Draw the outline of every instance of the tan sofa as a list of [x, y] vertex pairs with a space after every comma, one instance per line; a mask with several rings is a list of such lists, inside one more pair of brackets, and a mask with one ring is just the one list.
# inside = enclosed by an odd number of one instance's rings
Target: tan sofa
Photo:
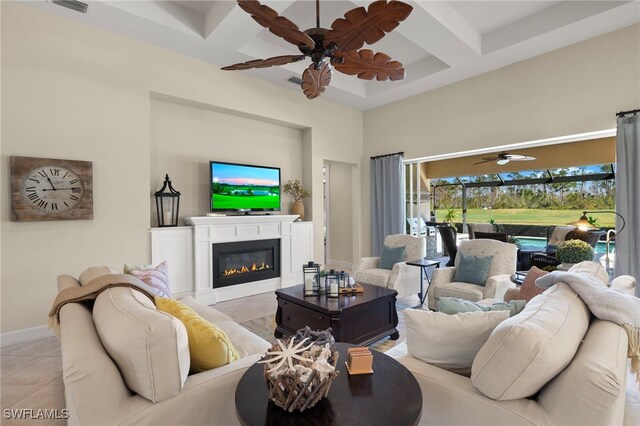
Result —
[[[422, 425], [623, 425], [625, 395], [628, 339], [625, 330], [614, 323], [595, 319], [574, 291], [564, 283], [559, 283], [532, 299], [520, 313], [500, 323], [493, 331], [474, 359], [470, 377], [459, 375], [425, 362], [410, 355], [411, 350], [406, 341], [386, 352], [408, 368], [419, 382], [423, 396]], [[538, 333], [547, 336], [535, 345]]]
[[[68, 423], [72, 425], [135, 425], [187, 424], [230, 425], [239, 423], [236, 416], [234, 397], [236, 385], [246, 370], [259, 359], [270, 346], [268, 342], [245, 329], [226, 315], [210, 307], [198, 303], [191, 297], [179, 299], [194, 309], [203, 317], [225, 331], [241, 356], [239, 360], [218, 368], [187, 376], [181, 390], [175, 395], [155, 403], [131, 391], [125, 382], [118, 366], [106, 351], [96, 328], [91, 310], [82, 304], [72, 303], [64, 305], [60, 312], [60, 332], [66, 405], [70, 415]], [[58, 289], [80, 285], [79, 281], [68, 275], [61, 275], [58, 279]], [[124, 329], [121, 333], [125, 336], [131, 331]]]

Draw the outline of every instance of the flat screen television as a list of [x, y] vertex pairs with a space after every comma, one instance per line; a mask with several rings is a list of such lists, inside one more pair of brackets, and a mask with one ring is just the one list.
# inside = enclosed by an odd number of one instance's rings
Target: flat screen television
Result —
[[281, 177], [280, 168], [245, 164], [240, 164], [214, 161], [210, 161], [210, 212], [224, 212], [234, 211], [238, 212], [267, 211], [281, 211]]

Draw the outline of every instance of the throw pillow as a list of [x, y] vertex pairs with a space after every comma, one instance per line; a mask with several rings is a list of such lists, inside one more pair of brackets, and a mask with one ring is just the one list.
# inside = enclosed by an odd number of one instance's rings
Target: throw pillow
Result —
[[524, 279], [519, 291], [518, 298], [520, 300], [524, 300], [528, 302], [530, 300], [534, 297], [542, 293], [545, 289], [535, 286], [535, 280], [549, 273], [534, 266], [530, 268], [530, 269]]
[[437, 311], [452, 315], [460, 313], [482, 311], [486, 312], [493, 311], [509, 311], [510, 316], [516, 315], [517, 313], [521, 312], [527, 302], [523, 300], [514, 300], [507, 302], [496, 302], [489, 305], [458, 298], [446, 297], [442, 297], [438, 300]]
[[[162, 297], [169, 297], [171, 296], [168, 273], [168, 267], [166, 261], [164, 261], [156, 267], [151, 266], [140, 269], [135, 269], [134, 265], [125, 265], [124, 271], [138, 278], [151, 287], [155, 294]], [[126, 268], [128, 267], [134, 267], [134, 269]]]
[[484, 286], [487, 280], [489, 268], [492, 262], [493, 256], [485, 256], [467, 255], [459, 253], [459, 260], [456, 265], [456, 269], [454, 281], [459, 282], [471, 283]]
[[159, 297], [156, 297], [156, 305], [158, 309], [167, 313], [179, 319], [185, 326], [187, 330], [188, 339], [191, 358], [191, 372], [199, 372], [209, 370], [229, 363], [239, 359], [238, 352], [224, 331], [207, 321], [199, 315], [191, 308], [178, 300]]
[[579, 273], [587, 275], [601, 282], [604, 286], [609, 286], [609, 276], [606, 270], [600, 263], [592, 261], [583, 261], [576, 264], [571, 267], [568, 272], [574, 273]]
[[395, 264], [404, 261], [405, 251], [405, 247], [389, 247], [383, 244], [383, 248], [379, 264], [379, 268], [391, 270]]
[[498, 400], [510, 400], [530, 397], [535, 394], [571, 362], [589, 326], [591, 314], [587, 306], [577, 294], [565, 283], [559, 283], [528, 302], [522, 312], [506, 320], [498, 325], [477, 354], [473, 362], [471, 379], [474, 387], [490, 398]]
[[176, 318], [163, 312], [158, 311], [151, 300], [145, 295], [131, 287], [112, 287], [105, 290], [97, 296], [93, 308], [93, 320], [102, 345], [118, 367], [128, 388], [143, 397], [155, 403], [173, 397], [180, 392], [187, 378], [190, 366], [189, 345], [185, 326]]
[[406, 329], [406, 337], [408, 353], [413, 357], [447, 370], [461, 373], [468, 372], [478, 351], [498, 324], [510, 316], [507, 311], [488, 312], [471, 312], [452, 315], [424, 310], [405, 309], [404, 314]]

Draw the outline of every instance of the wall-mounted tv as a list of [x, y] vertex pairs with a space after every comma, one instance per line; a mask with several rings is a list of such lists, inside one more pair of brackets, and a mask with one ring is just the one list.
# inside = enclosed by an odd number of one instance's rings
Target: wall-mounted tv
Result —
[[240, 164], [214, 161], [210, 161], [210, 212], [235, 211], [249, 212], [254, 211], [281, 211], [281, 187], [280, 168], [245, 164]]

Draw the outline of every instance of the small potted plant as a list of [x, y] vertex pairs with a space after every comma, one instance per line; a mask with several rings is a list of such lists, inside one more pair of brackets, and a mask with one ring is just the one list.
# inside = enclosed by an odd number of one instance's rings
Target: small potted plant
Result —
[[302, 187], [302, 182], [298, 179], [293, 179], [286, 182], [284, 186], [284, 192], [291, 195], [295, 201], [291, 207], [291, 213], [299, 216], [299, 220], [303, 220], [305, 215], [304, 206], [302, 200], [310, 196], [310, 192]]
[[593, 248], [587, 243], [581, 240], [568, 240], [559, 245], [557, 249], [556, 256], [561, 263], [557, 268], [561, 270], [567, 270], [574, 264], [587, 260], [593, 260], [594, 254]]

